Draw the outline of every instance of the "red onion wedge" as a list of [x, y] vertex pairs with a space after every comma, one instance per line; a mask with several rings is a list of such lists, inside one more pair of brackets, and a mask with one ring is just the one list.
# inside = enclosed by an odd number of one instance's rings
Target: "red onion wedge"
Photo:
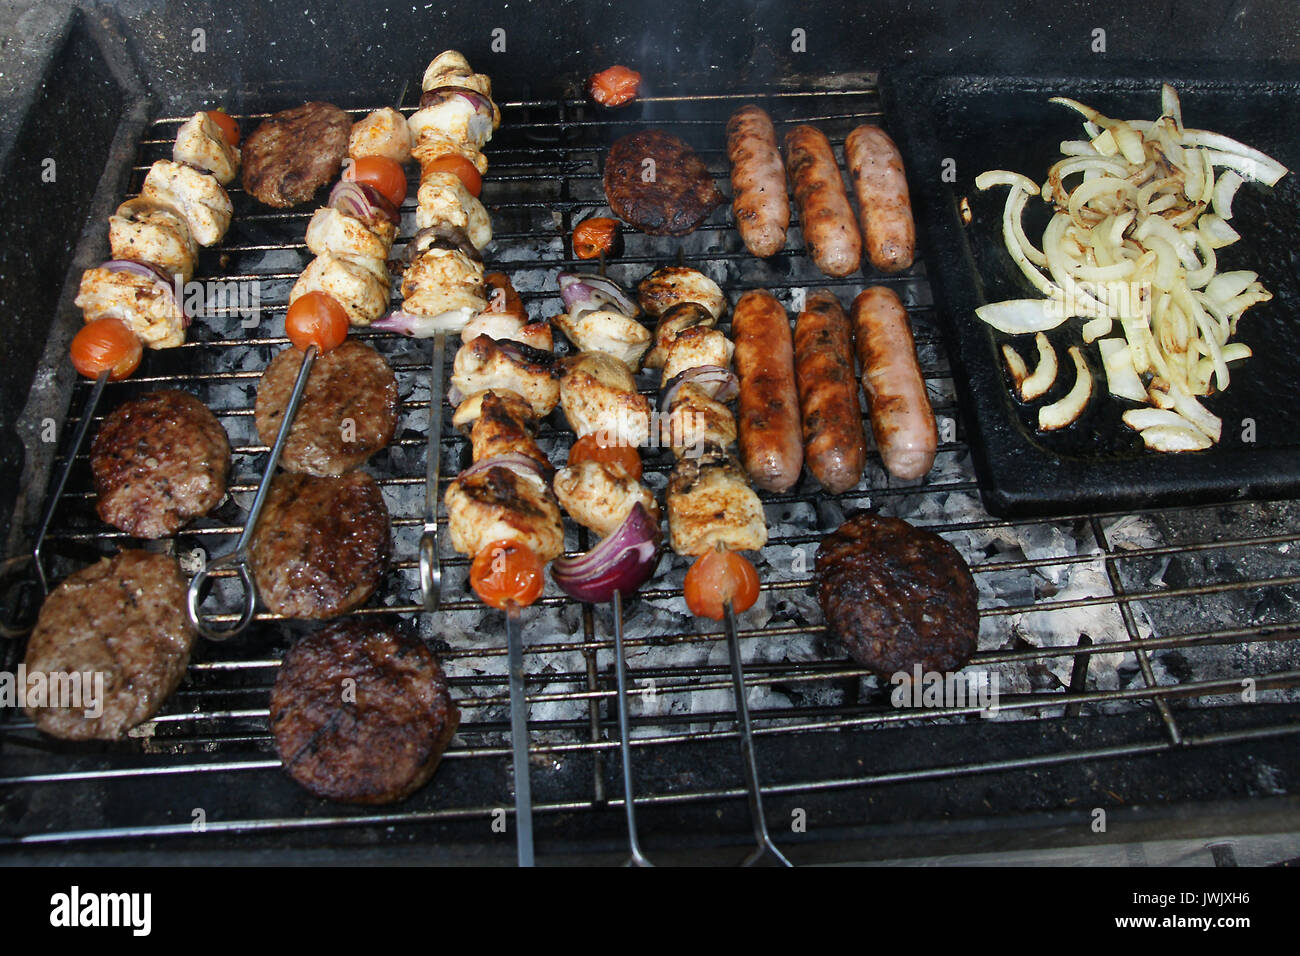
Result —
[[420, 316], [400, 310], [394, 310], [381, 319], [371, 323], [370, 328], [379, 330], [396, 332], [415, 338], [429, 338], [440, 332], [459, 333], [476, 314], [471, 308], [459, 308], [446, 311], [434, 316]]
[[659, 525], [647, 513], [641, 504], [637, 503], [617, 530], [585, 554], [574, 558], [559, 557], [552, 562], [552, 575], [557, 585], [573, 598], [586, 603], [603, 603], [611, 601], [616, 591], [627, 598], [652, 576], [658, 564], [662, 535]]
[[509, 452], [480, 460], [462, 472], [460, 477], [465, 478], [482, 472], [493, 467], [505, 467], [526, 478], [533, 477], [540, 479], [543, 483], [548, 484], [554, 469], [549, 463], [542, 463], [536, 459], [518, 452]]
[[737, 377], [731, 370], [721, 366], [711, 365], [704, 365], [691, 368], [679, 373], [665, 385], [660, 396], [659, 409], [665, 410], [671, 409], [672, 401], [683, 384], [691, 382], [705, 391], [711, 398], [724, 403], [730, 401], [739, 394], [739, 385]]
[[558, 278], [561, 295], [571, 318], [576, 321], [585, 313], [598, 310], [607, 305], [613, 306], [615, 310], [631, 318], [639, 313], [639, 308], [618, 284], [604, 277], [586, 274], [561, 272]]
[[350, 217], [370, 227], [382, 219], [394, 224], [400, 224], [400, 214], [395, 206], [370, 185], [341, 178], [331, 191], [328, 202], [329, 206]]

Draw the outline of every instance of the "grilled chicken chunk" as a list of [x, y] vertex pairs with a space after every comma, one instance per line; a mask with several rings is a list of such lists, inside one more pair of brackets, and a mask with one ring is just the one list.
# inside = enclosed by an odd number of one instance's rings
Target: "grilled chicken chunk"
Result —
[[727, 300], [717, 283], [697, 270], [681, 266], [667, 266], [656, 270], [638, 284], [638, 297], [641, 307], [647, 314], [658, 317], [673, 307], [684, 302], [694, 302], [706, 308], [715, 319], [721, 318], [727, 309]]
[[352, 125], [348, 143], [348, 156], [355, 160], [368, 156], [381, 156], [403, 165], [411, 160], [413, 139], [405, 117], [395, 109], [386, 107], [374, 111]]
[[679, 373], [697, 367], [706, 365], [730, 367], [734, 344], [719, 330], [702, 326], [696, 326], [684, 330], [675, 336], [666, 353], [662, 374], [662, 383], [666, 385]]
[[472, 98], [477, 92], [456, 86], [454, 79], [449, 83], [425, 92], [421, 99], [421, 108], [410, 117], [407, 123], [416, 141], [431, 133], [438, 134], [480, 150], [491, 138], [500, 121], [499, 109], [488, 99], [485, 104], [474, 103]]
[[[469, 430], [482, 412], [482, 403], [489, 396], [495, 396], [504, 406], [503, 411], [522, 420], [531, 420], [533, 415], [532, 408], [524, 398], [513, 391], [502, 389], [489, 389], [472, 394], [462, 399], [457, 406], [453, 416], [453, 426], [462, 431]], [[479, 456], [473, 456], [476, 461]]]
[[192, 238], [202, 246], [209, 246], [220, 240], [230, 226], [233, 210], [229, 197], [215, 177], [180, 162], [159, 160], [154, 163], [145, 179], [140, 198], [150, 202], [172, 206], [180, 211], [187, 221]]
[[183, 282], [188, 282], [192, 276], [198, 255], [198, 245], [191, 236], [187, 219], [172, 205], [135, 198], [121, 204], [109, 221], [109, 237], [113, 258], [134, 260], [154, 264], [170, 275], [180, 275]]
[[597, 310], [584, 313], [576, 322], [566, 313], [557, 316], [555, 322], [568, 339], [581, 351], [606, 353], [618, 359], [632, 369], [638, 368], [642, 357], [650, 346], [651, 338], [649, 330], [635, 319], [613, 310]]
[[488, 389], [513, 391], [527, 400], [536, 418], [543, 417], [551, 412], [559, 401], [561, 368], [554, 354], [514, 342], [499, 342], [484, 335], [462, 344], [454, 359], [452, 385], [463, 397]]
[[[515, 393], [489, 390], [462, 402], [462, 406], [473, 401], [475, 409], [470, 431], [472, 458], [476, 462], [508, 453], [522, 454], [539, 462], [550, 472], [551, 464], [534, 439], [531, 423], [532, 410], [528, 403]], [[467, 418], [469, 409], [463, 417], [459, 407], [453, 420]]]
[[718, 318], [701, 305], [693, 302], [683, 302], [670, 308], [659, 316], [654, 335], [654, 347], [645, 358], [644, 365], [650, 368], [662, 368], [666, 360], [669, 348], [679, 334], [689, 328], [700, 327], [713, 328], [716, 324]]
[[470, 194], [458, 177], [452, 173], [435, 171], [422, 176], [417, 196], [418, 206], [416, 217], [417, 228], [421, 229], [443, 223], [463, 228], [477, 249], [482, 249], [491, 241], [492, 233], [490, 220], [486, 211], [477, 198]]
[[639, 481], [629, 476], [620, 468], [614, 468], [599, 462], [587, 460], [560, 470], [553, 479], [553, 489], [563, 509], [579, 523], [604, 537], [616, 530], [639, 501], [653, 521], [659, 521], [659, 507], [652, 492]]
[[384, 260], [388, 255], [390, 248], [389, 242], [369, 229], [361, 222], [330, 207], [322, 207], [316, 211], [308, 225], [306, 233], [306, 245], [313, 254], [318, 256], [329, 253], [342, 258]]
[[365, 327], [382, 316], [387, 309], [389, 301], [389, 289], [386, 265], [383, 260], [363, 259], [345, 259], [328, 252], [315, 258], [302, 273], [290, 291], [289, 300], [290, 305], [304, 294], [313, 291], [321, 291], [336, 299], [345, 310], [352, 325]]
[[109, 316], [120, 319], [150, 348], [157, 349], [174, 347], [184, 343], [187, 320], [171, 288], [166, 286], [158, 279], [96, 267], [87, 270], [83, 273], [75, 305], [83, 311], [86, 322]]
[[181, 126], [177, 134], [173, 151], [173, 159], [179, 162], [188, 163], [208, 171], [224, 186], [233, 181], [239, 169], [240, 157], [239, 149], [229, 143], [216, 123], [204, 112], [198, 112]]
[[513, 341], [522, 343], [543, 351], [552, 351], [554, 347], [553, 337], [550, 322], [546, 320], [534, 322], [524, 322], [514, 313], [505, 313], [486, 310], [471, 318], [461, 333], [464, 340], [470, 340], [480, 335], [487, 335], [499, 341]]
[[487, 306], [484, 291], [482, 266], [458, 251], [432, 248], [418, 255], [407, 269], [402, 280], [403, 312], [433, 318], [459, 309], [461, 316], [448, 324], [448, 331], [456, 331]]
[[560, 401], [569, 424], [579, 437], [593, 433], [601, 433], [604, 444], [621, 444], [635, 447], [645, 444], [649, 437], [650, 405], [646, 397], [638, 393], [631, 371], [621, 360], [602, 352], [585, 352], [566, 360], [567, 369], [560, 384]]
[[678, 554], [698, 556], [720, 545], [727, 550], [757, 550], [767, 542], [767, 528], [761, 502], [751, 487], [739, 462], [729, 454], [711, 451], [698, 458], [685, 457], [678, 460], [671, 474], [666, 495], [671, 545]]
[[667, 415], [660, 418], [660, 439], [663, 444], [671, 447], [676, 457], [698, 457], [706, 447], [711, 446], [725, 450], [734, 445], [737, 439], [737, 423], [729, 408], [724, 404], [710, 397], [705, 390], [691, 382], [685, 382], [679, 388], [672, 401]]
[[431, 162], [440, 156], [448, 154], [458, 155], [470, 161], [481, 174], [486, 174], [488, 167], [488, 161], [485, 155], [471, 144], [451, 139], [431, 129], [425, 129], [411, 150], [412, 157], [421, 164], [422, 170]]
[[563, 527], [561, 513], [553, 492], [540, 487], [506, 466], [493, 466], [477, 474], [457, 478], [448, 487], [445, 498], [453, 547], [460, 553], [476, 555], [485, 547], [499, 540], [514, 540], [530, 548], [544, 564], [563, 553]]

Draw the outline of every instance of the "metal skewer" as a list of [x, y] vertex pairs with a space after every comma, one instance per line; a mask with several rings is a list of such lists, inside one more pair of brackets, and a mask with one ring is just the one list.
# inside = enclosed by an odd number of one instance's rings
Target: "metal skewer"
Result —
[[740, 744], [745, 767], [749, 804], [757, 847], [742, 862], [741, 866], [753, 866], [761, 862], [788, 867], [792, 865], [773, 843], [767, 829], [762, 802], [761, 789], [757, 771], [752, 730], [745, 692], [742, 659], [733, 604], [729, 599], [724, 606], [725, 629], [730, 660], [736, 708], [741, 731]]
[[618, 716], [624, 797], [630, 853], [626, 866], [649, 867], [653, 865], [641, 850], [636, 822], [632, 781], [630, 735], [627, 699], [627, 679], [623, 643], [622, 594], [616, 590], [613, 597], [615, 655], [618, 697]]
[[[313, 343], [304, 353], [299, 371], [243, 530], [232, 552], [206, 564], [190, 582], [187, 598], [187, 611], [190, 621], [203, 636], [213, 641], [222, 641], [241, 633], [252, 620], [257, 600], [256, 585], [251, 572], [249, 553], [251, 542], [285, 444], [291, 429], [318, 351]], [[203, 587], [214, 570], [232, 567], [236, 570], [242, 594], [242, 607], [240, 618], [229, 628], [214, 627], [205, 622], [200, 613]]]
[[440, 608], [442, 576], [439, 556], [438, 509], [441, 462], [441, 438], [443, 415], [443, 394], [446, 333], [440, 330], [434, 334], [431, 362], [426, 474], [425, 507], [422, 533], [419, 544], [419, 571], [422, 602], [426, 611], [436, 611]]
[[518, 866], [523, 867], [534, 867], [534, 855], [527, 719], [527, 709], [520, 613], [518, 606], [511, 605], [506, 611], [512, 747], [515, 788], [517, 851]]
[[35, 624], [34, 616], [30, 621], [25, 617], [10, 621], [10, 611], [22, 614], [34, 606], [23, 600], [23, 594], [34, 584], [39, 585], [43, 597], [49, 594], [50, 589], [43, 562], [43, 546], [73, 466], [83, 446], [109, 376], [109, 369], [98, 375], [84, 406], [66, 461], [60, 470], [50, 498], [45, 507], [31, 551], [5, 562], [0, 568], [0, 582], [4, 583], [0, 596], [5, 602], [0, 619], [0, 634], [6, 637], [18, 637], [28, 632]]

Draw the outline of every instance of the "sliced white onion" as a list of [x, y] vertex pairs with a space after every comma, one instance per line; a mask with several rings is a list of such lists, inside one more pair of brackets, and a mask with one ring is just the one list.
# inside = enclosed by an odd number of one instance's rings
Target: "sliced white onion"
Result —
[[1062, 304], [1052, 299], [1016, 299], [987, 304], [976, 309], [976, 316], [997, 330], [1010, 335], [1034, 333], [1050, 330], [1062, 324], [1067, 318]]
[[1097, 343], [1099, 348], [1110, 394], [1123, 398], [1144, 403], [1147, 399], [1147, 392], [1133, 363], [1132, 352], [1127, 342], [1121, 338], [1104, 338]]
[[1026, 377], [1021, 383], [1020, 395], [1023, 401], [1033, 401], [1045, 394], [1054, 384], [1058, 371], [1057, 355], [1046, 335], [1040, 332], [1035, 337], [1038, 359], [1034, 372]]
[[1058, 430], [1068, 426], [1078, 419], [1086, 407], [1092, 393], [1092, 377], [1081, 350], [1076, 345], [1067, 350], [1076, 367], [1076, 381], [1069, 392], [1058, 401], [1040, 408], [1038, 415], [1038, 428], [1043, 431]]
[[1213, 193], [1212, 206], [1214, 213], [1224, 220], [1233, 219], [1232, 205], [1236, 192], [1245, 181], [1233, 170], [1228, 170], [1218, 177]]
[[1206, 450], [1215, 442], [1195, 428], [1185, 425], [1159, 424], [1142, 429], [1140, 434], [1146, 446], [1152, 450], [1169, 453]]

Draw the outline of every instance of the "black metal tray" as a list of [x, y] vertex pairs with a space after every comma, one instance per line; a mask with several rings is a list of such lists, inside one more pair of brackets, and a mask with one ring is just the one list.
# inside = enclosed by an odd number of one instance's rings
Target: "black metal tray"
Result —
[[[1293, 69], [1267, 79], [1246, 79], [1223, 65], [1158, 77], [1114, 68], [1091, 76], [953, 74], [913, 67], [881, 76], [884, 109], [905, 157], [919, 230], [928, 250], [929, 274], [951, 356], [957, 391], [986, 508], [996, 515], [1049, 515], [1088, 509], [1294, 496], [1300, 492], [1300, 320], [1300, 174], [1300, 77]], [[1059, 433], [1037, 433], [1036, 407], [1021, 405], [1011, 392], [998, 347], [1010, 339], [974, 318], [975, 309], [986, 302], [1039, 295], [1022, 276], [1002, 244], [1000, 215], [1007, 190], [976, 191], [973, 180], [986, 169], [1012, 169], [1041, 183], [1063, 140], [1083, 138], [1079, 115], [1047, 101], [1056, 94], [1076, 98], [1112, 116], [1154, 119], [1160, 113], [1160, 84], [1168, 81], [1180, 91], [1186, 125], [1225, 133], [1273, 156], [1293, 170], [1272, 189], [1249, 183], [1236, 194], [1233, 223], [1242, 241], [1219, 251], [1219, 268], [1256, 270], [1275, 299], [1246, 311], [1236, 337], [1250, 346], [1254, 356], [1234, 366], [1230, 388], [1203, 401], [1224, 422], [1222, 441], [1207, 451], [1172, 455], [1146, 451], [1139, 436], [1119, 421], [1128, 404], [1106, 394], [1103, 378], [1081, 420]], [[1044, 401], [1056, 400], [1074, 381], [1064, 354], [1069, 344], [1083, 345], [1076, 320], [1049, 333], [1064, 368]], [[1095, 345], [1084, 347], [1090, 366], [1099, 376], [1102, 364]], [[958, 208], [966, 196], [975, 218], [964, 226]], [[1026, 215], [1030, 237], [1042, 234]]]

